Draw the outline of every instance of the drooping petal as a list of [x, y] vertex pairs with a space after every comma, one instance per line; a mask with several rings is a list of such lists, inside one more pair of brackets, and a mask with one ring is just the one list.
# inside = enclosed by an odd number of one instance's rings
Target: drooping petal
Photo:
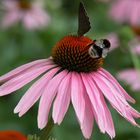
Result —
[[[94, 73], [94, 76], [92, 76], [95, 81], [97, 85], [100, 89], [104, 95], [109, 101], [113, 107], [117, 110], [120, 115], [121, 115], [134, 125], [137, 125], [133, 117], [134, 117], [130, 110], [132, 110], [131, 106], [125, 101], [126, 100], [122, 98], [117, 95], [117, 91], [115, 91], [113, 87], [111, 87], [113, 86], [109, 84], [108, 80], [107, 80], [99, 74], [98, 73]], [[137, 115], [140, 117], [140, 116], [139, 112]]]
[[53, 100], [55, 96], [58, 91], [58, 88], [62, 80], [67, 74], [68, 72], [65, 70], [59, 73], [55, 76], [51, 80], [46, 87], [43, 93], [42, 92], [42, 96], [39, 104], [38, 117], [38, 127], [41, 129], [45, 127], [48, 121], [48, 116], [51, 105]]
[[54, 102], [53, 111], [52, 115], [53, 117], [54, 123], [56, 123], [60, 124], [62, 121], [66, 113], [70, 103], [70, 99], [71, 95], [70, 97], [71, 93], [70, 95], [71, 89], [70, 91], [71, 83], [70, 85], [71, 81], [71, 71], [62, 81], [60, 84], [60, 87], [59, 85], [57, 96]]
[[94, 121], [94, 115], [92, 110], [92, 106], [90, 101], [87, 95], [85, 94], [84, 93], [85, 105], [85, 110], [83, 122], [81, 126], [81, 129], [83, 134], [86, 139], [89, 139], [91, 137]]
[[0, 82], [4, 82], [13, 78], [16, 76], [20, 75], [18, 74], [22, 74], [22, 73], [27, 71], [28, 70], [32, 70], [40, 67], [47, 63], [49, 61], [46, 59], [40, 59], [42, 60], [37, 60], [23, 65], [15, 69], [0, 77]]
[[[102, 106], [103, 113], [103, 117], [105, 125], [105, 131], [109, 134], [111, 138], [114, 138], [115, 136], [115, 131], [113, 122], [111, 114], [106, 104], [103, 96], [100, 90], [95, 83], [95, 82], [92, 78], [93, 81], [90, 80], [90, 77], [89, 80], [89, 81], [93, 90], [96, 89], [96, 92], [93, 92], [97, 98], [97, 102], [99, 102], [99, 105]], [[88, 76], [92, 77], [92, 74], [91, 74]], [[96, 86], [97, 88], [98, 89], [95, 88]]]
[[[104, 118], [103, 114], [104, 116], [103, 110], [104, 112], [103, 107], [101, 101], [100, 96], [98, 92], [98, 90], [96, 86], [92, 84], [91, 86], [91, 82], [92, 82], [91, 80], [86, 74], [82, 73], [81, 75], [86, 89], [88, 96], [92, 104], [92, 106], [95, 118], [98, 125], [102, 133], [105, 133], [105, 128], [104, 121], [106, 121], [102, 118]], [[91, 87], [94, 86], [93, 88]]]
[[27, 112], [40, 97], [42, 94], [46, 86], [49, 81], [53, 76], [59, 69], [57, 68], [55, 68], [53, 69], [48, 72], [37, 81], [34, 83], [24, 95], [21, 99], [17, 106], [16, 107], [14, 111], [14, 113], [18, 113], [19, 111], [19, 116], [21, 116]]
[[83, 123], [85, 108], [85, 101], [83, 96], [84, 92], [83, 87], [84, 89], [83, 85], [82, 80], [79, 74], [75, 72], [72, 72], [71, 88], [71, 98], [74, 109], [76, 113], [76, 115], [81, 124]]
[[129, 95], [128, 94], [121, 86], [117, 81], [110, 73], [105, 70], [105, 69], [102, 68], [99, 70], [99, 74], [101, 72], [110, 82], [114, 85], [119, 92], [120, 94], [124, 95], [127, 100], [133, 103], [135, 103], [135, 100]]
[[120, 88], [116, 88], [113, 83], [108, 80], [109, 78], [110, 77], [107, 78], [103, 75], [99, 73], [96, 73], [96, 77], [97, 75], [103, 80], [101, 81], [105, 81], [104, 82], [110, 89], [114, 94], [113, 96], [118, 99], [122, 101], [125, 105], [128, 105], [127, 100], [126, 102], [125, 96], [119, 91], [121, 90], [117, 90]]
[[1, 86], [0, 87], [0, 96], [3, 96], [11, 93], [19, 89], [33, 80], [46, 71], [51, 67], [53, 66], [49, 66], [49, 65], [47, 66], [42, 66], [41, 68], [37, 68], [31, 71], [24, 74], [22, 74], [12, 79], [5, 83]]

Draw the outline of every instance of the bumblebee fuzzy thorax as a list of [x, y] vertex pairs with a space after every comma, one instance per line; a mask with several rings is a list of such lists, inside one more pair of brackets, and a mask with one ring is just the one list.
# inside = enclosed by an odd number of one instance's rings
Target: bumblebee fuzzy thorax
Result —
[[53, 61], [64, 69], [68, 69], [69, 71], [84, 72], [88, 72], [95, 71], [100, 67], [101, 67], [103, 63], [103, 59], [102, 57], [96, 58], [92, 58], [89, 53], [90, 45], [91, 44], [93, 43], [93, 40], [89, 39], [88, 37], [82, 36], [75, 36], [69, 35], [64, 37], [58, 42], [56, 44], [53, 49], [52, 53]]

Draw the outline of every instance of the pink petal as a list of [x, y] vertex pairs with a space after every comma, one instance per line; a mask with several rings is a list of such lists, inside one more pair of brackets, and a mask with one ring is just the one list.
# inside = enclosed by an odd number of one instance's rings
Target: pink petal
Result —
[[42, 95], [39, 106], [38, 115], [38, 127], [41, 129], [45, 127], [48, 121], [48, 116], [51, 105], [53, 100], [55, 96], [58, 91], [59, 86], [62, 80], [67, 74], [68, 72], [65, 70], [61, 72], [54, 77], [48, 84], [46, 88], [42, 94]]
[[135, 83], [132, 83], [131, 87], [133, 91], [139, 91], [140, 89], [140, 83], [138, 82], [136, 82], [140, 80], [136, 80], [136, 81], [133, 82]]
[[135, 25], [139, 25], [140, 21], [139, 19], [140, 19], [139, 9], [140, 1], [138, 0], [130, 1], [132, 0], [115, 0], [112, 5], [110, 12], [110, 14], [112, 17], [114, 19], [119, 22], [123, 22], [124, 23], [128, 22], [130, 24]]
[[136, 54], [140, 55], [140, 43], [138, 44], [134, 44], [136, 45], [132, 48], [131, 49], [134, 54]]
[[46, 11], [45, 12], [42, 8], [38, 7], [34, 7], [33, 14], [34, 12], [34, 17], [40, 26], [42, 26], [47, 25], [50, 19]]
[[20, 14], [18, 10], [13, 11], [15, 10], [11, 11], [8, 11], [4, 16], [2, 20], [2, 26], [4, 27], [8, 27], [14, 24], [18, 21], [20, 20]]
[[55, 124], [56, 123], [60, 124], [62, 121], [68, 109], [70, 102], [70, 88], [71, 84], [70, 86], [71, 78], [71, 73], [67, 73], [69, 74], [64, 78], [60, 84], [60, 87], [59, 85], [57, 96], [54, 102], [53, 111], [53, 116], [52, 114], [53, 118]]
[[105, 70], [106, 69], [101, 68], [99, 71], [99, 74], [101, 72], [111, 83], [115, 86], [118, 91], [120, 91], [119, 94], [120, 92], [122, 96], [122, 93], [124, 97], [125, 95], [125, 98], [129, 101], [133, 103], [135, 103], [135, 100], [130, 96], [128, 94], [121, 86], [117, 81], [110, 73]]
[[[94, 91], [95, 96], [97, 96], [98, 97], [97, 95], [98, 93], [99, 95], [99, 97], [98, 99], [97, 97], [97, 100], [102, 107], [103, 109], [103, 116], [105, 125], [105, 129], [108, 134], [109, 134], [111, 138], [114, 138], [115, 136], [115, 131], [113, 122], [111, 114], [106, 104], [103, 96], [99, 88], [97, 88], [97, 92], [95, 93]], [[96, 86], [94, 82], [96, 81], [91, 82], [93, 81], [90, 81], [91, 85], [91, 86], [93, 89], [93, 91]], [[92, 74], [89, 76], [92, 77]]]
[[108, 78], [101, 74], [100, 75], [100, 71], [99, 74], [95, 74], [97, 75], [103, 80], [101, 81], [105, 81], [104, 82], [110, 89], [114, 94], [115, 92], [114, 97], [115, 97], [120, 100], [126, 105], [128, 105], [128, 104], [126, 100], [124, 95], [122, 94], [117, 86], [114, 86], [113, 82], [110, 82], [109, 77]]
[[86, 89], [88, 96], [92, 104], [93, 108], [94, 115], [97, 123], [102, 133], [105, 133], [105, 129], [104, 122], [106, 120], [102, 119], [104, 118], [103, 113], [103, 107], [101, 102], [99, 93], [97, 92], [99, 92], [96, 86], [92, 84], [91, 86], [91, 82], [92, 82], [91, 80], [86, 74], [82, 73], [81, 75]]
[[139, 13], [140, 15], [139, 10], [139, 6], [137, 5], [140, 5], [140, 2], [134, 1], [132, 5], [131, 6], [131, 10], [132, 8], [131, 13], [130, 20], [133, 25], [138, 25], [139, 22], [140, 24], [140, 19], [139, 21], [140, 16]]
[[117, 75], [118, 79], [125, 81], [127, 84], [131, 85], [132, 90], [136, 91], [140, 90], [140, 82], [139, 75], [140, 77], [140, 72], [134, 69], [128, 69], [120, 71]]
[[[27, 28], [29, 29], [32, 29], [38, 27], [39, 26], [38, 23], [34, 17], [32, 17], [34, 15], [29, 11], [28, 13], [25, 13], [24, 17], [23, 17], [23, 25]], [[31, 17], [32, 17], [32, 18]]]
[[49, 17], [45, 11], [39, 7], [34, 7], [29, 11], [27, 12], [29, 13], [25, 13], [23, 20], [23, 25], [24, 23], [25, 27], [31, 29], [36, 28], [40, 28], [40, 26], [44, 26], [48, 24], [49, 20]]
[[19, 116], [21, 116], [27, 112], [40, 97], [42, 94], [47, 84], [54, 74], [60, 69], [57, 68], [55, 68], [53, 69], [48, 72], [37, 81], [34, 83], [24, 95], [16, 107], [14, 111], [14, 113], [18, 113], [19, 111]]
[[94, 119], [94, 115], [92, 111], [92, 106], [90, 101], [87, 95], [85, 94], [84, 93], [85, 103], [86, 103], [85, 106], [85, 110], [83, 122], [81, 126], [81, 129], [83, 134], [86, 139], [89, 139], [91, 136], [93, 127]]
[[11, 93], [12, 92], [13, 92], [19, 89], [33, 80], [40, 75], [46, 71], [51, 67], [49, 66], [42, 66], [41, 68], [37, 68], [31, 71], [24, 74], [19, 75], [5, 83], [1, 86], [0, 87], [0, 96], [3, 96]]
[[109, 100], [113, 107], [117, 110], [120, 115], [121, 115], [134, 125], [137, 125], [130, 111], [131, 110], [131, 106], [126, 102], [125, 101], [124, 99], [119, 97], [120, 96], [115, 95], [118, 93], [113, 89], [112, 85], [109, 84], [106, 79], [97, 73], [94, 73], [93, 79], [94, 79], [97, 85], [103, 93], [105, 97]]
[[0, 77], [0, 82], [4, 82], [11, 79], [20, 74], [27, 71], [28, 70], [36, 69], [37, 68], [42, 66], [48, 62], [47, 59], [40, 59], [42, 60], [37, 60], [23, 65], [15, 69], [4, 75]]
[[81, 124], [83, 123], [85, 108], [85, 101], [83, 95], [84, 93], [85, 95], [83, 88], [82, 80], [80, 76], [77, 72], [72, 72], [71, 88], [71, 97], [73, 106], [76, 113], [76, 115]]
[[[126, 9], [126, 5], [125, 1], [121, 1], [123, 2], [119, 1], [114, 1], [114, 2], [109, 12], [110, 16], [114, 19], [119, 22], [123, 22], [123, 19], [125, 19], [128, 17], [124, 16], [125, 14], [123, 9]], [[121, 2], [121, 4], [119, 3]]]

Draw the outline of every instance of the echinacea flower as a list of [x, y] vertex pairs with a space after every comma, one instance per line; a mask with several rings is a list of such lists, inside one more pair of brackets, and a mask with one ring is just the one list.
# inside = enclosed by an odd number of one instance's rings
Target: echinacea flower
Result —
[[41, 0], [40, 2], [33, 0], [32, 2], [27, 0], [4, 0], [2, 3], [5, 10], [5, 13], [2, 19], [2, 26], [4, 27], [8, 27], [18, 22], [21, 22], [25, 28], [30, 29], [39, 28], [43, 26], [47, 26], [49, 21], [49, 17], [47, 12], [43, 8], [43, 4]]
[[119, 72], [118, 72], [117, 76], [119, 80], [121, 80], [125, 82], [126, 84], [130, 85], [132, 90], [135, 91], [140, 91], [140, 71], [139, 71], [135, 69], [131, 69], [133, 68], [129, 69], [123, 70]]
[[3, 130], [5, 131], [0, 131], [0, 140], [27, 140], [27, 137], [23, 134], [20, 132], [13, 130]]
[[118, 22], [123, 23], [128, 23], [130, 25], [140, 25], [140, 1], [138, 0], [114, 0], [113, 2], [112, 0], [111, 8], [109, 12], [112, 18]]
[[[79, 20], [79, 24], [78, 35], [69, 35], [64, 37], [54, 45], [51, 58], [38, 60], [23, 65], [0, 77], [0, 83], [3, 83], [0, 87], [0, 96], [8, 95], [17, 90], [21, 88], [33, 80], [40, 76], [40, 77], [27, 91], [23, 96], [16, 107], [13, 113], [19, 113], [19, 117], [23, 115], [40, 99], [38, 113], [38, 126], [41, 130], [47, 125], [49, 112], [53, 103], [52, 116], [54, 123], [60, 124], [62, 122], [71, 102], [73, 106], [82, 132], [85, 138], [90, 138], [92, 131], [94, 120], [96, 121], [98, 126], [102, 133], [108, 133], [111, 138], [115, 137], [115, 133], [113, 121], [109, 110], [105, 101], [105, 97], [117, 112], [127, 120], [134, 125], [138, 126], [134, 119], [140, 117], [139, 113], [129, 105], [127, 101], [134, 102], [136, 101], [129, 96], [126, 92], [115, 79], [111, 74], [101, 67], [104, 59], [109, 51], [110, 45], [109, 41], [105, 39], [97, 40], [93, 40], [83, 35], [90, 29], [90, 25], [86, 14], [85, 15], [83, 7], [81, 3], [79, 12], [82, 12], [78, 15], [84, 17], [84, 19], [80, 17]], [[82, 24], [84, 23], [84, 29]]]

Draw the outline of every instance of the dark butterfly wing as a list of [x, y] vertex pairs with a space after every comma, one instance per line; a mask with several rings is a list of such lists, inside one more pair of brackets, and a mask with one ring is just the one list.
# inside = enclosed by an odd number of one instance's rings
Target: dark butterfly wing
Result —
[[78, 25], [78, 36], [81, 36], [88, 32], [90, 29], [91, 28], [89, 18], [85, 9], [83, 3], [80, 2], [79, 9]]

